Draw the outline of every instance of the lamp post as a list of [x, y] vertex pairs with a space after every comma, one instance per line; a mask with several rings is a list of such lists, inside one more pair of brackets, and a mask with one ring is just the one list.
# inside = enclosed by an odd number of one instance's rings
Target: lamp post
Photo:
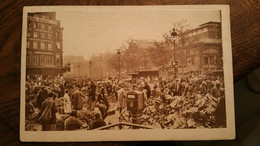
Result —
[[89, 62], [90, 68], [90, 80], [91, 78], [91, 66], [92, 62], [91, 61]]
[[177, 69], [176, 54], [176, 48], [175, 43], [176, 45], [177, 35], [178, 35], [174, 27], [171, 32], [171, 38], [173, 42], [174, 50], [174, 64], [173, 62], [174, 66], [174, 71], [176, 77], [177, 74]]
[[78, 78], [80, 75], [79, 71], [80, 69], [80, 65], [78, 65]]
[[120, 77], [120, 67], [121, 69], [120, 60], [121, 50], [119, 49], [118, 48], [117, 53], [119, 57], [119, 79]]

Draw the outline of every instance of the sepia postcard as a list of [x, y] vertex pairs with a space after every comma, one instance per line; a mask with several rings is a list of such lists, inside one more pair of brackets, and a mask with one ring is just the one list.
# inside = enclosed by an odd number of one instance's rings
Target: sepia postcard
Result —
[[20, 139], [25, 142], [64, 142], [87, 141], [139, 141], [150, 140], [155, 141], [160, 140], [214, 140], [235, 139], [235, 132], [232, 57], [229, 5], [194, 5], [172, 6], [167, 6], [32, 6], [24, 7], [23, 16], [21, 73]]

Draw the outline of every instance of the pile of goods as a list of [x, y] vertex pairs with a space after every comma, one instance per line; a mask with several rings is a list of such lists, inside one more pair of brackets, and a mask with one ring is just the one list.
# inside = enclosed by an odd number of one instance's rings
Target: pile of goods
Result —
[[95, 119], [94, 115], [94, 111], [90, 111], [85, 108], [81, 109], [83, 110], [78, 111], [77, 115], [78, 119], [79, 119], [84, 123], [85, 123], [90, 126], [94, 121]]
[[[165, 104], [158, 98], [152, 99], [148, 99], [146, 103], [146, 107], [143, 111], [139, 120], [140, 124], [156, 128], [165, 129], [170, 129], [193, 128], [213, 128], [217, 127], [214, 113], [216, 110], [219, 100], [219, 99], [213, 97], [209, 94], [203, 95], [197, 94], [196, 96], [192, 97], [175, 96], [173, 97], [169, 96]], [[121, 113], [121, 120], [127, 122], [132, 122], [131, 117], [131, 113], [128, 111], [126, 111]]]

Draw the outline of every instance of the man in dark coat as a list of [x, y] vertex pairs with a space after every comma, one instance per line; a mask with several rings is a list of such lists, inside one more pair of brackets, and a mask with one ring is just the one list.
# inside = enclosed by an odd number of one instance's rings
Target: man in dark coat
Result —
[[83, 95], [83, 93], [79, 91], [79, 87], [76, 87], [76, 91], [72, 94], [72, 102], [75, 110], [81, 110], [83, 107], [83, 98], [87, 98]]
[[110, 82], [109, 81], [106, 87], [106, 89], [107, 91], [109, 97], [112, 92], [113, 87], [112, 86]]
[[151, 94], [151, 90], [150, 87], [146, 81], [145, 83], [145, 87], [144, 88], [147, 92], [147, 98], [149, 99]]
[[105, 119], [107, 115], [107, 111], [109, 108], [109, 103], [106, 96], [104, 92], [104, 87], [103, 89], [102, 87], [101, 92], [98, 96], [97, 99], [98, 105], [97, 105], [99, 108], [102, 114], [102, 119]]
[[41, 109], [40, 116], [38, 120], [40, 123], [41, 121], [42, 127], [42, 131], [55, 131], [56, 129], [56, 121], [57, 117], [56, 119], [57, 106], [55, 100], [54, 102], [55, 95], [53, 93], [50, 93], [49, 92], [48, 97], [42, 104]]
[[106, 125], [105, 121], [100, 118], [100, 114], [98, 113], [97, 113], [93, 116], [95, 116], [95, 120], [92, 125], [92, 129], [95, 129]]
[[37, 101], [37, 106], [38, 106], [40, 110], [42, 105], [42, 104], [44, 100], [48, 98], [48, 90], [44, 87], [43, 86], [39, 93], [37, 97], [36, 103]]

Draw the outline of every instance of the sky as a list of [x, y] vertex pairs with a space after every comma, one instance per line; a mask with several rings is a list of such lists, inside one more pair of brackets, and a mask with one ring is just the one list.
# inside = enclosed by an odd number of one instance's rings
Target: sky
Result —
[[137, 7], [133, 8], [129, 7], [91, 7], [83, 10], [81, 9], [57, 11], [56, 16], [57, 20], [60, 20], [62, 28], [64, 28], [63, 33], [63, 44], [64, 56], [69, 55], [83, 56], [87, 60], [93, 55], [97, 55], [104, 52], [116, 53], [116, 49], [119, 49], [121, 46], [126, 45], [126, 41], [130, 39], [137, 40], [148, 40], [152, 41], [155, 40], [159, 41], [163, 39], [162, 37], [164, 33], [168, 33], [173, 28], [173, 24], [182, 20], [183, 19], [187, 20], [187, 24], [191, 25], [194, 29], [199, 25], [211, 21], [220, 22], [220, 11], [216, 10], [178, 10], [170, 8], [153, 8], [149, 7], [145, 8], [141, 7]]

